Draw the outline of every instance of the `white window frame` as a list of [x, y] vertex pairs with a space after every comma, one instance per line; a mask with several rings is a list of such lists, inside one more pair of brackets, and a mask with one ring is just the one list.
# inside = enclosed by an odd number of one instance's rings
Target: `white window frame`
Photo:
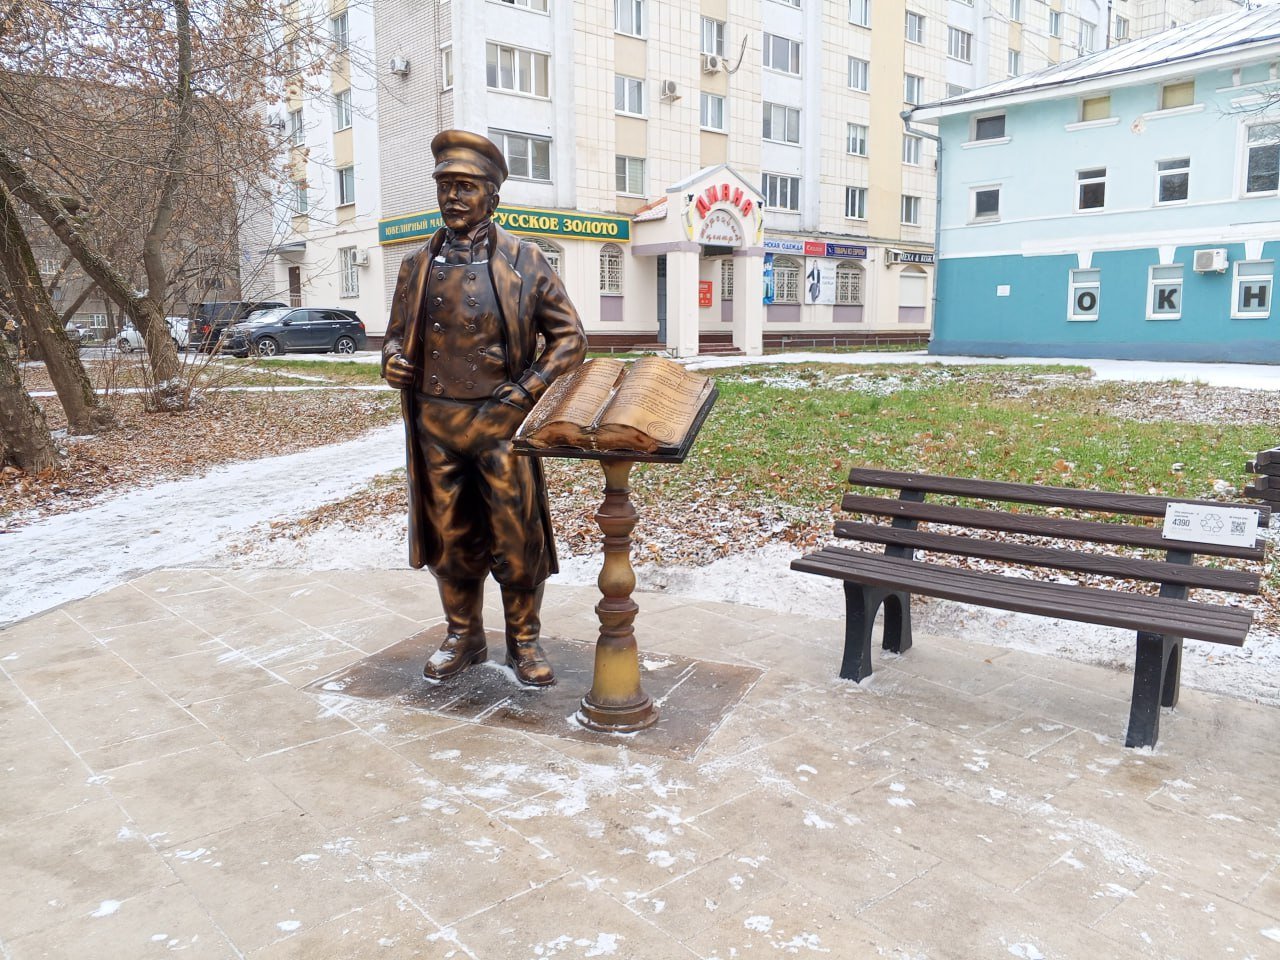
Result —
[[[1076, 171], [1075, 212], [1090, 213], [1106, 210], [1106, 194], [1107, 170], [1105, 166], [1081, 169]], [[1083, 193], [1086, 186], [1101, 183], [1103, 192], [1101, 205], [1086, 207], [1082, 205]], [[1090, 174], [1097, 174], [1100, 170], [1100, 175], [1094, 176], [1086, 176]]]
[[[1171, 265], [1153, 265], [1149, 269], [1146, 311], [1146, 319], [1154, 321], [1182, 319], [1182, 297], [1184, 277], [1184, 268], [1180, 263]], [[1172, 312], [1157, 312], [1157, 294], [1160, 290], [1177, 287], [1177, 299], [1176, 310]]]
[[355, 165], [347, 165], [335, 169], [337, 188], [337, 207], [354, 205], [356, 201]]
[[300, 147], [305, 145], [305, 129], [303, 107], [288, 112], [288, 140], [291, 146]]
[[[1100, 289], [1101, 271], [1096, 268], [1086, 268], [1082, 269], [1072, 269], [1069, 274], [1068, 295], [1068, 309], [1067, 320], [1075, 322], [1097, 322], [1100, 315]], [[1076, 305], [1078, 293], [1092, 289], [1095, 300], [1090, 313], [1076, 313]]]
[[599, 288], [600, 294], [606, 296], [621, 296], [623, 292], [623, 252], [619, 245], [611, 243], [601, 245], [599, 259], [600, 267]]
[[1023, 0], [1009, 0], [1009, 22], [1023, 22]]
[[1113, 38], [1118, 41], [1129, 39], [1129, 19], [1116, 15], [1115, 20]]
[[1048, 32], [1050, 37], [1058, 38], [1062, 38], [1062, 11], [1050, 10], [1048, 13]]
[[544, 13], [548, 12], [548, 0], [498, 0], [501, 2], [514, 6], [522, 7], [530, 10], [536, 12]]
[[357, 248], [353, 246], [339, 248], [339, 275], [340, 285], [339, 298], [359, 298], [359, 274], [356, 259]]
[[799, 196], [800, 178], [792, 175], [763, 172], [762, 177], [762, 192], [765, 208], [797, 213], [800, 208]]
[[[971, 142], [1003, 141], [1008, 139], [1007, 130], [1008, 118], [1006, 112], [1002, 112], [975, 115], [973, 122], [973, 128], [971, 132]], [[982, 125], [984, 121], [994, 120], [998, 118], [1001, 122], [999, 133], [993, 136], [980, 136]]]
[[907, 10], [905, 16], [904, 34], [907, 42], [918, 45], [923, 45], [925, 41], [925, 17], [918, 12]]
[[336, 92], [333, 96], [334, 133], [351, 128], [353, 124], [353, 114], [351, 88]]
[[911, 134], [903, 134], [902, 161], [905, 165], [918, 166], [922, 163], [923, 149], [923, 137]]
[[867, 124], [847, 122], [846, 151], [849, 155], [864, 157], [868, 156], [868, 148], [869, 128]]
[[904, 74], [903, 100], [905, 104], [917, 105], [924, 100], [924, 78], [918, 75], [910, 74]]
[[[1241, 166], [1242, 168], [1241, 195], [1245, 197], [1260, 197], [1273, 196], [1280, 192], [1280, 120], [1271, 120], [1267, 122], [1243, 125]], [[1276, 174], [1270, 186], [1266, 186], [1261, 189], [1250, 190], [1250, 169], [1254, 151], [1274, 151], [1276, 158], [1275, 162]], [[1271, 131], [1262, 133], [1256, 146], [1252, 141], [1255, 130]]]
[[[781, 35], [764, 32], [762, 59], [763, 67], [770, 70], [792, 76], [801, 76], [801, 46], [800, 42]], [[775, 40], [777, 46], [785, 49], [786, 64], [780, 66], [776, 63]]]
[[615, 184], [616, 192], [620, 195], [641, 197], [645, 196], [645, 158], [616, 155], [615, 160]]
[[641, 38], [646, 37], [645, 28], [645, 0], [614, 0], [614, 31], [619, 34]]
[[295, 181], [292, 186], [292, 195], [290, 199], [290, 209], [293, 216], [304, 216], [309, 214], [309, 203], [308, 188], [305, 182], [297, 182]]
[[800, 145], [801, 109], [764, 100], [762, 107], [762, 139], [769, 142], [793, 145]]
[[563, 251], [559, 246], [541, 237], [534, 236], [526, 238], [540, 249], [552, 270], [558, 276], [563, 278], [562, 265], [562, 259]]
[[791, 256], [775, 256], [773, 262], [774, 284], [774, 304], [800, 304], [800, 281], [803, 271], [801, 263]]
[[451, 44], [445, 44], [440, 47], [441, 79], [442, 89], [449, 90], [453, 88], [454, 82], [453, 49]]
[[972, 63], [973, 34], [969, 32], [953, 26], [948, 26], [948, 57], [959, 62]]
[[920, 218], [921, 199], [919, 196], [903, 194], [901, 198], [900, 210], [901, 214], [901, 224], [907, 226], [920, 226]]
[[866, 211], [867, 188], [863, 186], [845, 186], [845, 219], [863, 221], [867, 220]]
[[[976, 223], [982, 223], [999, 221], [1001, 217], [1002, 184], [988, 184], [970, 188], [970, 221]], [[979, 213], [978, 208], [979, 194], [988, 194], [993, 192], [996, 196], [996, 208], [994, 212]]]
[[[1160, 160], [1156, 161], [1155, 194], [1155, 205], [1168, 205], [1185, 204], [1189, 198], [1189, 183], [1191, 164], [1190, 156]], [[1182, 177], [1185, 181], [1184, 193], [1182, 197], [1167, 200], [1162, 198], [1164, 185], [1166, 178]]]
[[849, 0], [849, 10], [848, 19], [850, 23], [860, 27], [869, 28], [871, 24], [871, 0]]
[[700, 52], [705, 55], [726, 56], [727, 43], [726, 22], [703, 15], [701, 21]]
[[836, 266], [836, 282], [835, 301], [836, 305], [857, 306], [864, 305], [866, 272], [863, 264], [858, 261], [839, 261]]
[[1007, 73], [1009, 77], [1014, 77], [1019, 76], [1022, 72], [1022, 51], [1013, 49], [1009, 49], [1007, 56]]
[[[553, 142], [551, 138], [519, 132], [490, 128], [487, 135], [502, 153], [508, 165], [510, 179], [546, 183], [552, 182], [552, 146]], [[545, 144], [546, 162], [546, 177], [538, 176], [535, 149]], [[520, 155], [512, 152], [518, 141], [523, 144], [524, 168], [520, 167]]]
[[330, 18], [330, 30], [335, 52], [340, 53], [348, 51], [350, 47], [349, 13], [345, 10]]
[[644, 79], [620, 74], [615, 74], [614, 92], [615, 114], [645, 118], [646, 114], [646, 87]]
[[869, 85], [870, 65], [869, 61], [858, 57], [849, 56], [847, 70], [848, 74], [847, 79], [849, 89], [865, 93], [869, 91]]
[[[486, 89], [545, 100], [550, 99], [550, 55], [544, 52], [488, 41], [486, 45]], [[510, 73], [512, 86], [503, 86], [503, 53], [509, 54], [511, 59]], [[492, 83], [489, 72], [490, 68], [489, 51], [494, 51]], [[545, 92], [538, 92], [539, 79]]]
[[89, 320], [90, 326], [94, 329], [106, 329], [108, 325], [107, 314], [89, 314]]
[[721, 300], [727, 300], [732, 301], [734, 290], [734, 260], [730, 257], [725, 257], [721, 259], [720, 270], [720, 294]]
[[1094, 24], [1082, 19], [1079, 24], [1078, 39], [1078, 47], [1082, 55], [1093, 52], [1096, 34], [1096, 29]]
[[[721, 95], [700, 91], [700, 129], [722, 133], [727, 132], [727, 121], [726, 98]], [[718, 104], [719, 124], [711, 122], [716, 118], [712, 115], [715, 111], [711, 109], [714, 104]]]
[[38, 272], [43, 277], [50, 277], [55, 275], [58, 271], [58, 263], [56, 259], [45, 257], [38, 260]]
[[[1275, 260], [1259, 260], [1249, 261], [1241, 260], [1233, 263], [1231, 314], [1232, 319], [1267, 319], [1272, 315], [1274, 307], [1275, 277]], [[1256, 308], [1248, 309], [1240, 305], [1244, 285], [1249, 281], [1260, 282], [1266, 287], [1266, 310], [1261, 310]], [[1256, 273], [1242, 272], [1242, 267], [1246, 272], [1258, 268]]]

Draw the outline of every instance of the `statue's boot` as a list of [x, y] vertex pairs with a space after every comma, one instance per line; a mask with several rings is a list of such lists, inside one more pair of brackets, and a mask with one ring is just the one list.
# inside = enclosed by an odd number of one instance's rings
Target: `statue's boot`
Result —
[[538, 641], [540, 633], [540, 609], [544, 587], [540, 585], [534, 590], [523, 590], [502, 586], [502, 595], [506, 625], [507, 666], [512, 667], [519, 681], [523, 684], [533, 686], [545, 686], [554, 682], [554, 673]]
[[447, 636], [438, 651], [432, 655], [423, 668], [423, 675], [430, 680], [441, 681], [455, 675], [473, 664], [487, 660], [487, 648], [482, 617], [483, 595], [483, 580], [448, 580], [441, 578], [437, 581], [447, 623]]

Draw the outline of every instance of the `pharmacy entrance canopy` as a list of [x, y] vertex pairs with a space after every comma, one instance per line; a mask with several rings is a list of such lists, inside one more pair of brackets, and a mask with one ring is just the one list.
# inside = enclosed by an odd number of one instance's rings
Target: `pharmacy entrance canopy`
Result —
[[[500, 205], [494, 215], [494, 222], [515, 234], [611, 242], [628, 242], [631, 238], [631, 223], [629, 218], [587, 213], [569, 210], [557, 210]], [[435, 210], [385, 219], [379, 222], [379, 245], [390, 245], [408, 242], [423, 242], [444, 224], [440, 212]]]

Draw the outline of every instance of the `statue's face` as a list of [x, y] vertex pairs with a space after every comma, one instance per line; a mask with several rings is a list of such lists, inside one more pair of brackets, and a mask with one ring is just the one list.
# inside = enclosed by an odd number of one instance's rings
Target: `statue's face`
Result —
[[437, 196], [444, 223], [453, 230], [461, 232], [469, 229], [490, 216], [497, 199], [491, 192], [487, 181], [463, 175], [444, 174], [437, 179]]

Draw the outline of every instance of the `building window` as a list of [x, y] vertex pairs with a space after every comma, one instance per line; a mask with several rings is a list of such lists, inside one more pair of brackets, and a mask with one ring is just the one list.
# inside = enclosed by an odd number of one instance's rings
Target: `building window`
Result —
[[911, 43], [920, 44], [924, 44], [924, 29], [925, 19], [922, 15], [908, 10], [905, 15], [905, 32], [906, 40]]
[[920, 196], [903, 195], [901, 199], [901, 223], [904, 225], [919, 225], [920, 221]]
[[540, 249], [552, 270], [558, 276], [562, 276], [562, 256], [561, 249], [555, 245], [539, 237], [526, 238]]
[[734, 292], [734, 263], [732, 258], [726, 257], [721, 259], [720, 264], [720, 295], [722, 300], [732, 300]]
[[800, 75], [800, 43], [781, 36], [765, 33], [763, 43], [763, 64], [766, 68], [798, 76]]
[[643, 196], [645, 191], [644, 178], [644, 158], [617, 156], [615, 160], [616, 184], [616, 193], [635, 196]]
[[335, 52], [343, 52], [349, 50], [349, 23], [348, 14], [344, 11], [331, 19], [330, 23]]
[[1129, 20], [1123, 17], [1118, 16], [1115, 18], [1114, 33], [1114, 38], [1118, 41], [1129, 39]]
[[705, 92], [700, 92], [700, 125], [704, 129], [722, 132], [726, 131], [725, 114], [725, 97]]
[[800, 181], [798, 177], [764, 173], [762, 179], [762, 192], [764, 196], [766, 206], [778, 209], [795, 211], [799, 211], [799, 189]]
[[956, 84], [948, 83], [946, 86], [946, 97], [948, 98], [957, 97], [969, 92], [969, 88]]
[[847, 123], [847, 152], [853, 156], [868, 156], [868, 127], [862, 124], [854, 123]]
[[293, 146], [303, 146], [305, 143], [305, 133], [302, 108], [288, 112], [288, 137], [289, 143]]
[[903, 163], [914, 166], [918, 166], [921, 161], [921, 152], [922, 138], [914, 135], [904, 135], [902, 157]]
[[547, 182], [551, 181], [550, 161], [551, 139], [490, 129], [487, 136], [499, 147], [507, 162], [509, 174], [512, 178]]
[[836, 280], [835, 303], [841, 305], [863, 305], [863, 291], [864, 269], [862, 265], [853, 261], [840, 261], [836, 267]]
[[1180, 264], [1168, 266], [1154, 266], [1150, 268], [1147, 318], [1154, 320], [1176, 320], [1181, 318], [1181, 304], [1183, 280], [1183, 268]]
[[306, 183], [294, 183], [292, 190], [291, 207], [293, 215], [304, 215], [308, 213], [309, 209], [308, 189]]
[[645, 90], [644, 80], [620, 75], [615, 75], [615, 112], [637, 116], [644, 116], [645, 112], [644, 94]]
[[1002, 114], [981, 117], [977, 117], [974, 122], [973, 140], [978, 141], [1000, 139], [1005, 138], [1005, 130], [1006, 116]]
[[871, 0], [849, 0], [849, 14], [848, 18], [850, 22], [856, 25], [864, 27], [870, 27], [870, 10]]
[[1102, 209], [1105, 205], [1106, 168], [1094, 168], [1078, 171], [1077, 211]]
[[336, 169], [338, 206], [355, 204], [355, 185], [354, 166], [347, 166]]
[[1048, 16], [1048, 30], [1051, 37], [1061, 38], [1062, 34], [1062, 14], [1060, 11], [1050, 10]]
[[352, 124], [352, 102], [351, 91], [348, 89], [334, 94], [334, 122], [335, 132], [350, 128]]
[[801, 0], [779, 0], [777, 1], [793, 7], [799, 9], [801, 5]]
[[909, 104], [915, 105], [920, 103], [923, 98], [923, 78], [915, 75], [907, 74], [904, 77], [904, 101]]
[[89, 321], [92, 328], [97, 329], [106, 329], [108, 325], [107, 316], [106, 314], [89, 314]]
[[600, 293], [607, 295], [621, 295], [623, 291], [623, 256], [621, 248], [616, 244], [609, 243], [602, 246], [600, 252]]
[[451, 45], [447, 45], [440, 48], [442, 88], [447, 90], [452, 88], [454, 84], [453, 51]]
[[1069, 294], [1069, 308], [1068, 319], [1075, 321], [1094, 321], [1098, 319], [1100, 303], [1100, 271], [1093, 269], [1078, 269], [1070, 271]]
[[547, 0], [500, 0], [511, 5], [523, 7], [540, 12], [547, 12], [548, 8]]
[[356, 259], [357, 248], [353, 247], [339, 248], [340, 284], [340, 298], [353, 298], [359, 296], [359, 277]]
[[1194, 79], [1172, 83], [1164, 84], [1161, 88], [1160, 109], [1165, 110], [1188, 106], [1194, 104]]
[[644, 0], [614, 0], [615, 12], [615, 32], [637, 37], [644, 37]]
[[1009, 5], [1009, 20], [1013, 22], [1023, 22], [1023, 7], [1022, 0], [1010, 0]]
[[863, 187], [848, 186], [845, 190], [845, 215], [846, 219], [866, 220], [866, 203], [867, 189]]
[[701, 17], [701, 42], [700, 51], [704, 54], [713, 55], [724, 57], [726, 50], [726, 26], [724, 22], [707, 17]]
[[546, 98], [548, 94], [548, 75], [549, 55], [493, 43], [486, 43], [486, 81], [489, 88], [521, 93]]
[[1082, 99], [1080, 107], [1080, 122], [1086, 122], [1107, 119], [1111, 117], [1110, 95], [1101, 96]]
[[1265, 123], [1249, 126], [1246, 137], [1245, 192], [1249, 194], [1274, 193], [1280, 186], [1280, 123]]
[[953, 27], [948, 27], [948, 57], [967, 63], [972, 63], [972, 33]]
[[1078, 45], [1081, 56], [1094, 51], [1095, 25], [1082, 20], [1079, 25], [1078, 40]]
[[869, 62], [860, 58], [848, 57], [848, 88], [866, 93], [869, 89]]
[[1008, 76], [1013, 77], [1018, 76], [1022, 71], [1022, 56], [1021, 51], [1012, 49], [1008, 51], [1007, 63], [1008, 61]]
[[56, 260], [52, 258], [40, 258], [38, 266], [38, 270], [41, 276], [48, 277], [55, 275], [58, 271], [58, 265]]
[[773, 261], [774, 283], [774, 303], [785, 304], [800, 304], [800, 286], [801, 268], [799, 263], [791, 257], [775, 256]]
[[796, 108], [765, 102], [763, 106], [763, 139], [776, 142], [795, 144], [800, 143], [800, 111]]
[[1000, 186], [989, 186], [971, 189], [972, 207], [972, 220], [977, 221], [999, 220], [1000, 216]]
[[1239, 261], [1234, 264], [1233, 287], [1233, 305], [1231, 317], [1243, 319], [1269, 317], [1271, 309], [1271, 295], [1273, 288], [1274, 261]]
[[1189, 182], [1190, 158], [1186, 158], [1157, 161], [1157, 203], [1174, 203], [1188, 200]]

